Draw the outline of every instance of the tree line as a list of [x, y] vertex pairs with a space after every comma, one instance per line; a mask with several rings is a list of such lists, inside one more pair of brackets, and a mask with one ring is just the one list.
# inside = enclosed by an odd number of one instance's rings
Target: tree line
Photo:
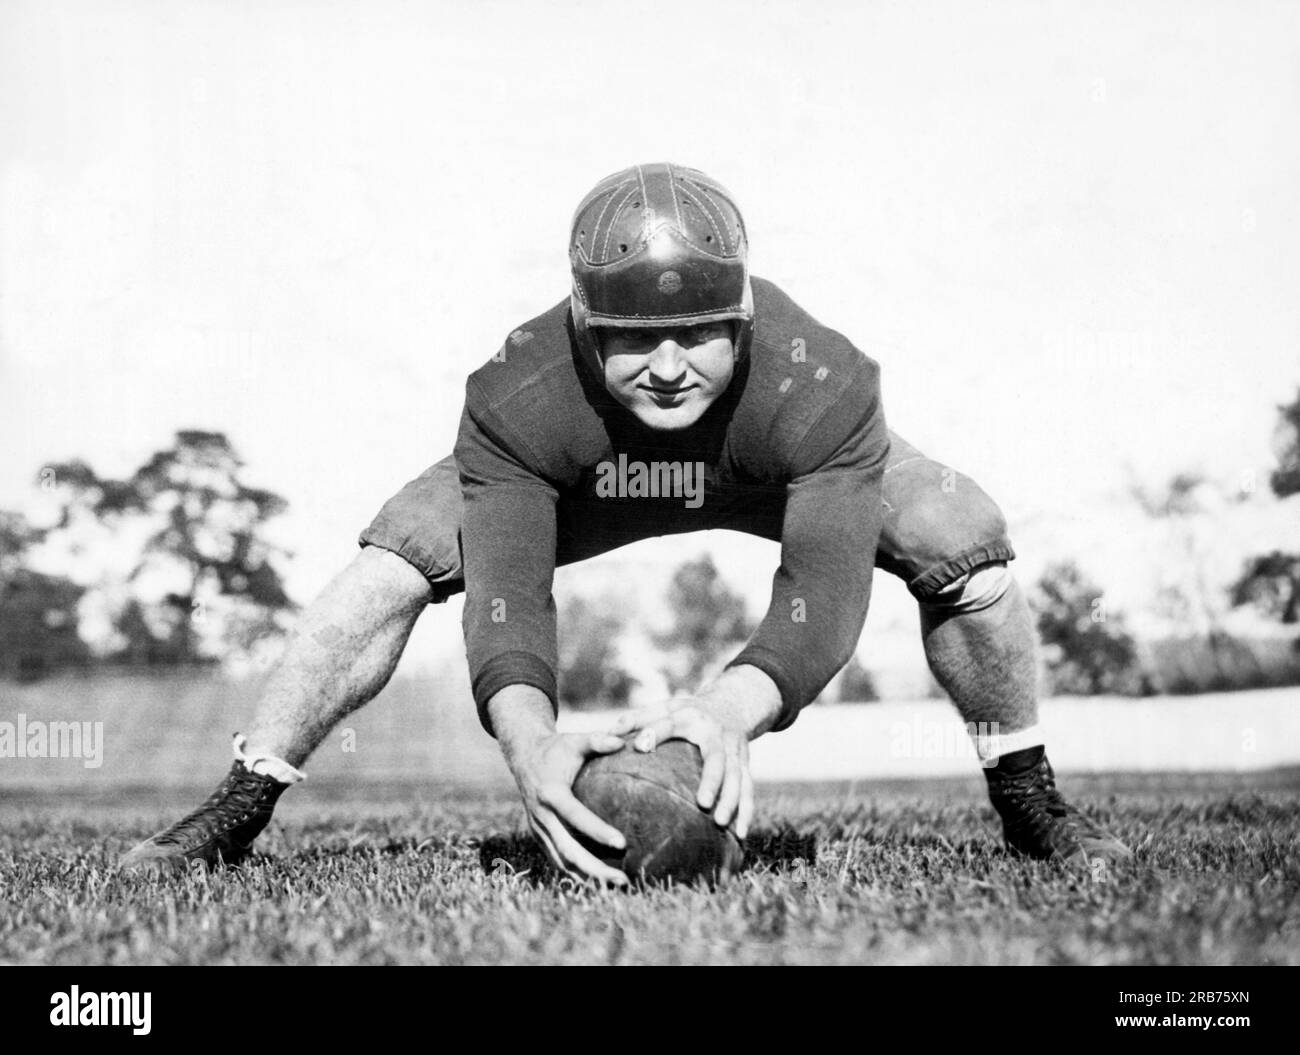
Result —
[[48, 500], [48, 520], [38, 526], [20, 513], [0, 511], [0, 677], [28, 681], [61, 671], [97, 666], [167, 667], [214, 664], [283, 635], [295, 606], [285, 590], [278, 564], [289, 554], [268, 540], [266, 526], [288, 508], [284, 497], [244, 482], [244, 464], [224, 433], [186, 429], [123, 479], [102, 475], [82, 459], [43, 466], [36, 481]]
[[[208, 666], [273, 645], [288, 631], [296, 606], [285, 590], [281, 569], [291, 554], [273, 542], [267, 527], [288, 508], [284, 497], [246, 482], [244, 462], [222, 432], [183, 430], [124, 478], [102, 475], [81, 459], [43, 466], [36, 479], [48, 506], [42, 524], [0, 509], [0, 679], [31, 680], [66, 670], [112, 667], [151, 668]], [[1198, 632], [1147, 643], [1128, 629], [1125, 614], [1102, 605], [1103, 591], [1075, 559], [1050, 564], [1029, 591], [1042, 647], [1048, 693], [1146, 695], [1300, 683], [1300, 636], [1284, 642], [1286, 655], [1260, 658], [1259, 646], [1235, 637], [1221, 625], [1220, 609], [1252, 607], [1284, 628], [1300, 624], [1300, 552], [1278, 549], [1250, 557], [1222, 598], [1200, 575], [1164, 588], [1156, 601]], [[625, 705], [638, 683], [623, 648], [633, 630], [669, 693], [689, 691], [736, 654], [755, 627], [740, 596], [729, 588], [708, 556], [680, 564], [671, 577], [665, 601], [671, 618], [667, 627], [647, 630], [635, 609], [616, 596], [574, 596], [560, 608], [561, 696], [570, 707]], [[1276, 500], [1300, 501], [1300, 397], [1279, 408], [1277, 464], [1267, 483]], [[1196, 497], [1205, 479], [1183, 472], [1157, 495], [1135, 487], [1133, 495], [1148, 515], [1178, 527], [1202, 513]], [[878, 698], [870, 671], [855, 658], [835, 682], [838, 697], [859, 702]], [[1198, 560], [1187, 530], [1186, 563]]]

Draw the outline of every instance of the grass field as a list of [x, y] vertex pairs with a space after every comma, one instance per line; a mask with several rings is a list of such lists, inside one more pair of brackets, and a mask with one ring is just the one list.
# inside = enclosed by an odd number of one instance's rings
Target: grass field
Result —
[[1077, 777], [1064, 782], [1072, 796], [1095, 807], [1138, 852], [1136, 864], [1095, 878], [1013, 860], [999, 848], [980, 780], [770, 786], [760, 790], [761, 827], [748, 841], [748, 867], [716, 890], [681, 888], [627, 893], [580, 888], [550, 876], [521, 828], [522, 813], [509, 791], [380, 781], [297, 788], [284, 801], [252, 864], [238, 871], [165, 880], [115, 876], [115, 854], [195, 802], [156, 791], [127, 790], [89, 802], [73, 794], [8, 792], [0, 800], [0, 963], [442, 963], [1217, 964], [1300, 964], [1300, 771], [1282, 770], [1256, 774]]

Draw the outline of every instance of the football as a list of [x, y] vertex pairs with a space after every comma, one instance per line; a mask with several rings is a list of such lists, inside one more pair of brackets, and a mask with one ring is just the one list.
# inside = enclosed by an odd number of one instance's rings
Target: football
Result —
[[584, 839], [584, 845], [601, 859], [634, 880], [688, 882], [700, 879], [712, 882], [737, 870], [743, 859], [743, 848], [731, 829], [721, 829], [695, 801], [702, 770], [701, 752], [694, 744], [681, 740], [667, 740], [650, 752], [638, 752], [629, 745], [617, 753], [589, 758], [574, 783], [574, 794], [581, 802], [624, 835], [628, 844], [624, 852]]

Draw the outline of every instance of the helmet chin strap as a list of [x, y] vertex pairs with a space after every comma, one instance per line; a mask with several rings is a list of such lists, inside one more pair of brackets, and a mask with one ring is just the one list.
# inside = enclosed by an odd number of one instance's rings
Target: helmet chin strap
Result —
[[586, 313], [576, 290], [571, 296], [571, 306], [570, 311], [574, 335], [581, 358], [586, 363], [603, 387], [604, 366], [600, 339], [586, 323]]

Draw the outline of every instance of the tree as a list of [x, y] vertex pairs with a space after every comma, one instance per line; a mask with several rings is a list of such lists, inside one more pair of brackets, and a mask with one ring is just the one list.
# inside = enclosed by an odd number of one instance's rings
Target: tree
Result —
[[1163, 616], [1190, 634], [1204, 634], [1212, 643], [1223, 639], [1222, 618], [1226, 613], [1222, 589], [1212, 574], [1218, 542], [1206, 526], [1207, 498], [1212, 501], [1214, 488], [1204, 474], [1196, 471], [1184, 471], [1173, 474], [1162, 489], [1146, 488], [1134, 481], [1129, 491], [1148, 516], [1164, 522], [1168, 533], [1164, 546], [1179, 558], [1161, 563], [1159, 585], [1156, 591], [1157, 608]]
[[39, 541], [40, 533], [19, 513], [0, 511], [0, 578], [12, 573], [22, 566], [29, 550], [34, 543]]
[[625, 628], [625, 617], [618, 600], [608, 597], [593, 599], [578, 596], [571, 599], [560, 608], [558, 634], [560, 649], [559, 692], [562, 702], [576, 709], [625, 706], [637, 681], [618, 663], [617, 640]]
[[1276, 618], [1283, 624], [1294, 624], [1300, 621], [1300, 554], [1289, 554], [1276, 550], [1248, 560], [1240, 577], [1229, 590], [1233, 606], [1252, 604], [1271, 617]]
[[743, 599], [731, 591], [722, 580], [710, 556], [706, 554], [679, 567], [670, 583], [667, 600], [674, 619], [669, 631], [655, 636], [656, 643], [670, 654], [670, 663], [663, 671], [673, 693], [695, 690], [706, 670], [716, 665], [725, 652], [739, 648], [754, 629], [746, 615]]
[[243, 464], [223, 432], [179, 431], [172, 446], [156, 452], [126, 480], [101, 477], [85, 462], [76, 460], [50, 466], [42, 476], [52, 481], [61, 498], [61, 518], [55, 531], [68, 529], [80, 518], [89, 518], [120, 531], [129, 523], [146, 525], [144, 541], [128, 581], [141, 589], [152, 582], [154, 598], [137, 597], [119, 610], [116, 628], [127, 644], [120, 651], [127, 657], [152, 657], [148, 662], [210, 662], [232, 652], [249, 650], [257, 640], [283, 632], [278, 617], [294, 608], [273, 561], [284, 553], [265, 538], [265, 525], [288, 506], [278, 494], [249, 486], [240, 479]]
[[1270, 476], [1270, 485], [1275, 495], [1281, 499], [1300, 493], [1300, 389], [1294, 400], [1277, 408], [1281, 416], [1277, 434], [1277, 450], [1279, 466]]
[[[1300, 554], [1275, 551], [1249, 559], [1244, 566], [1241, 574], [1228, 590], [1233, 606], [1252, 604], [1284, 624], [1291, 625], [1300, 621]], [[1270, 487], [1279, 499], [1286, 499], [1300, 493], [1300, 390], [1294, 402], [1277, 407], [1281, 416], [1277, 436], [1279, 467], [1270, 475]]]
[[1203, 473], [1191, 471], [1182, 471], [1174, 474], [1162, 490], [1146, 487], [1140, 482], [1135, 480], [1130, 483], [1129, 489], [1132, 496], [1150, 517], [1161, 519], [1191, 516], [1201, 511], [1196, 492], [1209, 482]]
[[872, 675], [855, 654], [843, 670], [840, 682], [839, 701], [845, 703], [862, 703], [877, 702], [880, 698]]
[[1105, 610], [1101, 589], [1087, 578], [1072, 560], [1049, 565], [1040, 578], [1031, 600], [1037, 615], [1037, 624], [1054, 693], [1074, 694], [1128, 693], [1134, 691], [1134, 682], [1140, 680], [1136, 642], [1124, 629], [1120, 617]]
[[63, 670], [86, 665], [92, 659], [89, 650], [77, 633], [78, 622], [77, 607], [84, 592], [83, 588], [64, 578], [37, 572], [25, 566], [29, 549], [42, 538], [43, 532], [33, 527], [19, 514], [0, 511], [0, 677], [23, 681], [32, 680]]

